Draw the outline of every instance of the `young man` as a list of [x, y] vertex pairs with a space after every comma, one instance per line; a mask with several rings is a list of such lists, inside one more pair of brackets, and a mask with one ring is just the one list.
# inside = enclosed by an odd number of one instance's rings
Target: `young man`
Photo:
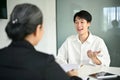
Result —
[[68, 64], [66, 63], [73, 64], [82, 64], [80, 65], [89, 64], [98, 65], [109, 66], [110, 62], [110, 57], [106, 46], [103, 40], [99, 37], [92, 34], [89, 30], [90, 25], [92, 20], [92, 17], [90, 13], [84, 10], [80, 10], [82, 11], [78, 12], [74, 15], [74, 19], [73, 19], [77, 33], [78, 33], [77, 35], [73, 35], [67, 38], [66, 40], [62, 45], [58, 51], [57, 61], [56, 59], [56, 61], [61, 64]]

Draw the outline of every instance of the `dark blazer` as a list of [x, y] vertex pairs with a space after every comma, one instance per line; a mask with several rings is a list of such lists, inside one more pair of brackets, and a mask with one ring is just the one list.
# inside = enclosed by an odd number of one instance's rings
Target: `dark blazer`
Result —
[[[49, 55], [45, 53], [36, 51], [34, 48], [29, 42], [25, 41], [15, 41], [17, 42], [12, 42], [8, 47], [1, 49], [0, 50], [0, 80], [72, 80], [72, 79], [74, 80], [75, 78], [70, 79], [67, 75], [55, 61], [54, 57], [51, 55]], [[75, 80], [80, 80], [79, 78]]]

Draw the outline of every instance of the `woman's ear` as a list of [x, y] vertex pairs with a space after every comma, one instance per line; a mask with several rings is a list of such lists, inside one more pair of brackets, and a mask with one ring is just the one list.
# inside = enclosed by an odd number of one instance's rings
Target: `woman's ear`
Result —
[[43, 26], [39, 24], [39, 26], [38, 24], [34, 33], [33, 34], [34, 38], [33, 42], [34, 40], [34, 45], [39, 44], [37, 43], [41, 40], [43, 33]]
[[39, 26], [38, 24], [34, 33], [34, 35], [38, 35], [40, 32], [42, 28], [42, 25], [39, 24]]
[[37, 25], [35, 33], [35, 35], [38, 39], [39, 41], [42, 37], [44, 32], [43, 25], [39, 24], [40, 25]]
[[40, 24], [36, 27], [40, 27], [38, 28], [41, 29], [43, 28], [43, 24]]

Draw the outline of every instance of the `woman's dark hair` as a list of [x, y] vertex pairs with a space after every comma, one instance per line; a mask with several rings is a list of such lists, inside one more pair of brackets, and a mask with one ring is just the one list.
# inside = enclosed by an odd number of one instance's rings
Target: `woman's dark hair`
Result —
[[87, 22], [91, 22], [92, 21], [92, 17], [90, 13], [84, 10], [82, 10], [78, 12], [74, 15], [73, 21], [75, 22], [75, 18], [77, 17], [85, 19]]
[[32, 4], [26, 3], [22, 4], [20, 4], [16, 5], [12, 12], [10, 16], [10, 20], [7, 25], [5, 29], [7, 34], [9, 38], [15, 41], [22, 40], [29, 34], [33, 33], [36, 29], [37, 25], [42, 24], [43, 22], [43, 16], [41, 10], [36, 6]]

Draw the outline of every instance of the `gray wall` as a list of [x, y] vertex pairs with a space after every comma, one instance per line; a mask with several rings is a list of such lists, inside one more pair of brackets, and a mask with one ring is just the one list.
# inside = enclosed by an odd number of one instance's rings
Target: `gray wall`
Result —
[[[116, 41], [120, 41], [116, 39], [120, 39], [120, 35], [119, 37], [112, 38], [114, 40], [111, 40], [111, 37], [111, 36], [115, 36], [114, 35], [110, 35], [110, 37], [108, 37], [107, 32], [113, 32], [108, 30], [113, 27], [112, 26], [110, 23], [111, 17], [112, 19], [114, 15], [112, 16], [110, 16], [110, 20], [108, 20], [108, 17], [105, 17], [104, 10], [104, 8], [119, 7], [120, 10], [120, 1], [120, 0], [57, 0], [57, 10], [56, 8], [57, 12], [57, 48], [58, 50], [60, 46], [61, 46], [64, 41], [69, 35], [76, 34], [76, 32], [74, 28], [73, 17], [74, 13], [77, 11], [84, 9], [88, 11], [92, 14], [93, 18], [92, 23], [90, 27], [90, 29], [92, 33], [99, 36], [104, 39], [107, 46], [108, 47], [111, 58], [111, 66], [119, 66], [120, 68], [120, 51], [116, 48], [119, 48], [120, 49], [119, 45], [115, 45], [120, 43], [118, 42]], [[118, 12], [119, 15], [117, 15], [116, 19], [120, 21], [120, 11], [119, 9]], [[119, 31], [113, 31], [115, 32], [119, 32], [115, 34], [120, 34], [120, 30]], [[118, 43], [115, 43], [113, 42], [117, 42]], [[116, 11], [115, 13], [117, 13]], [[119, 18], [117, 18], [118, 16]], [[120, 29], [120, 28], [117, 28], [119, 29]], [[113, 41], [111, 42], [109, 41]]]

